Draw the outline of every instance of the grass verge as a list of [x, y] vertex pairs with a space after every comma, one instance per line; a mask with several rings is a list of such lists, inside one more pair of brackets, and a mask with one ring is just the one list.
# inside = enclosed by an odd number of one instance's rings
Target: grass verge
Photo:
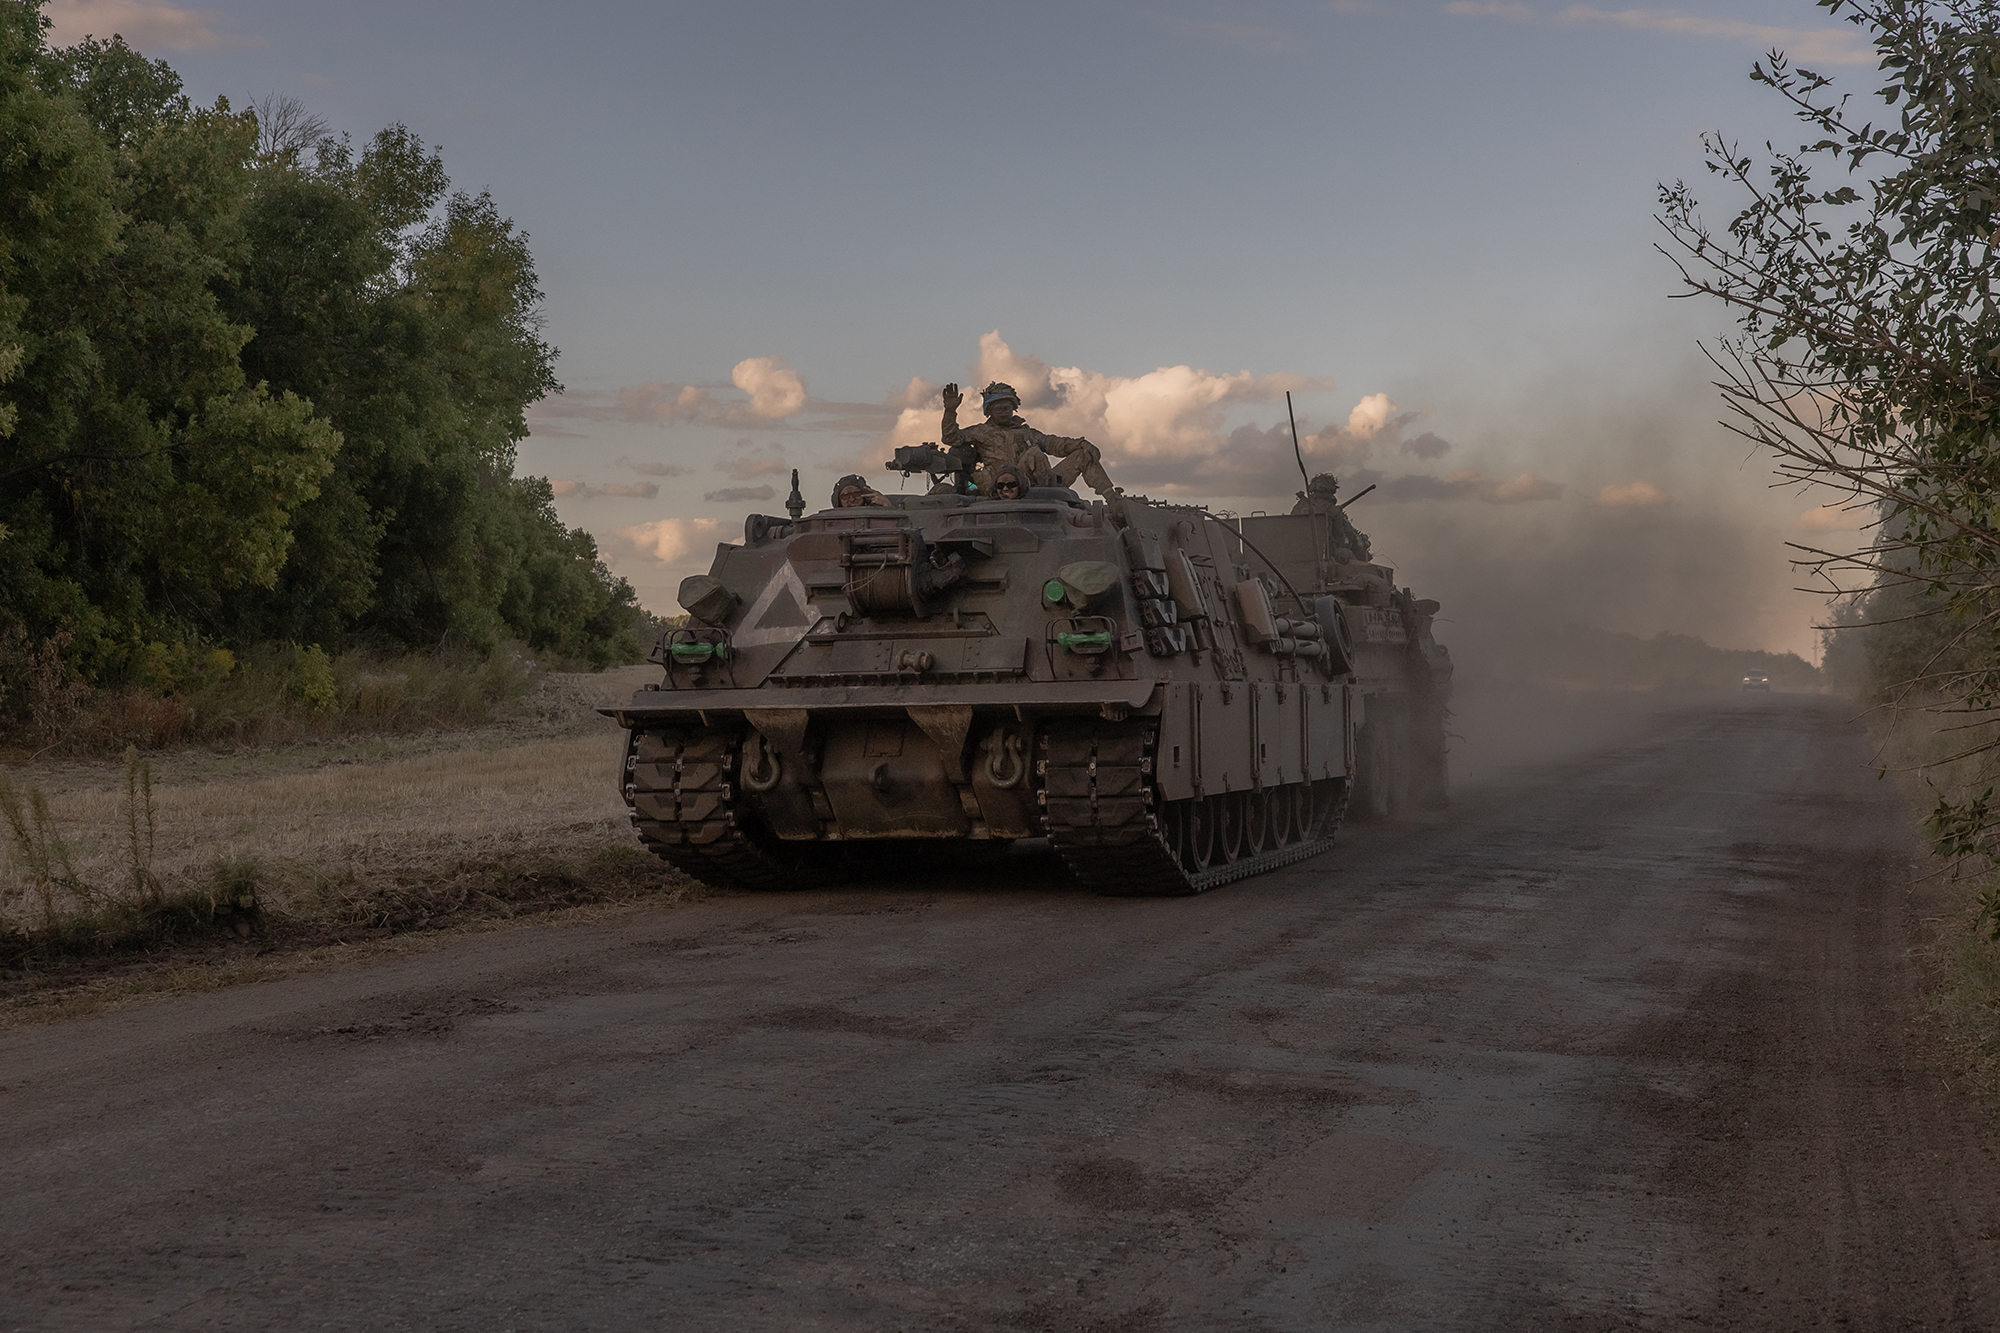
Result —
[[72, 939], [73, 947], [23, 959], [24, 966], [0, 968], [0, 1027], [89, 1016], [147, 998], [198, 993], [433, 949], [465, 934], [529, 922], [573, 924], [604, 919], [622, 911], [698, 900], [711, 892], [635, 848], [615, 845], [588, 857], [464, 864], [450, 881], [418, 886], [380, 902], [348, 894], [343, 903], [355, 912], [350, 922], [306, 916], [265, 916], [244, 930], [240, 919], [219, 930], [177, 933], [170, 942], [131, 948], [106, 947], [102, 938]]
[[269, 974], [274, 958], [302, 957], [399, 938], [636, 903], [674, 901], [695, 892], [689, 881], [639, 850], [627, 822], [616, 779], [624, 733], [594, 708], [635, 688], [634, 672], [544, 680], [520, 715], [495, 725], [355, 743], [310, 742], [224, 750], [188, 748], [149, 756], [129, 746], [121, 762], [53, 757], [0, 771], [0, 1010], [38, 1012], [51, 995], [189, 989], [188, 968], [224, 976]]
[[[1981, 1091], [1992, 1110], [2000, 1112], [2000, 923], [1993, 916], [1993, 904], [2000, 899], [2000, 871], [1971, 858], [1954, 863], [1934, 854], [1919, 861], [1912, 893], [1926, 928], [1917, 953], [1930, 985], [1930, 1007], [1963, 1072]], [[2000, 760], [1988, 753], [1964, 754], [1974, 739], [2000, 725], [2000, 714], [1940, 713], [1913, 705], [1897, 710], [1885, 705], [1867, 714], [1878, 768], [1895, 783], [1914, 822], [1928, 821], [1942, 800], [1960, 801], [2000, 782]]]
[[[526, 696], [546, 670], [519, 644], [504, 645], [487, 655], [452, 648], [427, 653], [387, 654], [361, 650], [331, 655], [316, 645], [264, 644], [242, 653], [153, 645], [116, 684], [94, 688], [75, 678], [48, 650], [29, 658], [21, 688], [0, 688], [0, 706], [17, 694], [13, 708], [0, 707], [0, 724], [12, 719], [0, 737], [22, 754], [110, 755], [129, 745], [148, 751], [179, 745], [269, 745], [345, 736], [471, 726], [487, 722]], [[0, 652], [0, 671], [11, 665]]]

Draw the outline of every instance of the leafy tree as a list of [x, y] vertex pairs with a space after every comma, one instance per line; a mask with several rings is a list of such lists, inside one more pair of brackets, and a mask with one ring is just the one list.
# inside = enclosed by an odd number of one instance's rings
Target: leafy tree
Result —
[[220, 100], [212, 109], [190, 106], [173, 71], [117, 42], [88, 42], [52, 57], [42, 52], [39, 6], [9, 2], [0, 7], [0, 240], [0, 286], [18, 362], [6, 390], [10, 432], [0, 473], [0, 513], [10, 532], [3, 557], [9, 614], [33, 627], [72, 623], [82, 657], [102, 668], [243, 589], [272, 586], [287, 557], [293, 512], [316, 495], [340, 441], [303, 399], [247, 382], [237, 354], [252, 332], [223, 313], [212, 288], [243, 256], [242, 204], [255, 123]]
[[383, 130], [358, 152], [294, 102], [266, 100], [261, 113], [192, 105], [173, 69], [113, 39], [48, 50], [40, 0], [0, 0], [0, 641], [69, 644], [68, 653], [100, 680], [139, 662], [159, 639], [491, 646], [507, 636], [592, 662], [638, 656], [632, 590], [603, 567], [588, 536], [557, 521], [545, 484], [512, 475], [527, 405], [553, 391], [555, 350], [539, 337], [540, 293], [526, 239], [485, 195], [452, 194], [440, 155], [401, 125]]
[[111, 202], [112, 167], [109, 151], [69, 100], [46, 93], [36, 82], [44, 21], [35, 6], [0, 5], [0, 207], [0, 352], [6, 359], [7, 399], [0, 407], [5, 453], [0, 455], [0, 518], [9, 530], [0, 547], [0, 584], [15, 615], [39, 626], [63, 618], [88, 624], [95, 621], [84, 589], [66, 574], [53, 547], [56, 497], [33, 482], [52, 451], [35, 448], [23, 436], [23, 397], [42, 399], [84, 375], [89, 343], [72, 328], [32, 316], [29, 308], [55, 290], [73, 286], [113, 252], [120, 226]]
[[[1688, 291], [1721, 299], [1737, 313], [1737, 333], [1713, 350], [1732, 428], [1776, 455], [1781, 476], [1834, 490], [1879, 519], [1865, 550], [1803, 550], [1804, 560], [1833, 583], [1845, 572], [1887, 616], [1933, 622], [1875, 653], [1879, 667], [1895, 673], [1892, 693], [1949, 710], [1984, 713], [2000, 701], [2000, 316], [1992, 291], [2000, 257], [1994, 234], [2000, 197], [2000, 15], [1988, 0], [1818, 0], [1823, 7], [1870, 32], [1884, 79], [1870, 102], [1836, 94], [1830, 79], [1771, 55], [1751, 75], [1780, 94], [1815, 137], [1794, 151], [1747, 152], [1718, 138], [1707, 141], [1707, 166], [1745, 200], [1723, 232], [1709, 228], [1686, 184], [1662, 188], [1662, 219]], [[2000, 819], [1982, 799], [1942, 803], [1932, 819], [1947, 852], [2000, 851]], [[1991, 753], [2000, 737], [1987, 726], [1968, 732], [1964, 754]]]
[[488, 548], [516, 553], [507, 570], [497, 609], [512, 632], [536, 647], [602, 667], [616, 662], [641, 660], [654, 635], [640, 632], [642, 616], [628, 581], [613, 576], [599, 560], [595, 541], [582, 529], [565, 530], [555, 512], [551, 487], [545, 478], [529, 478], [515, 483], [505, 492], [506, 502], [487, 510]]
[[[303, 641], [356, 635], [411, 646], [453, 640], [484, 647], [509, 634], [576, 658], [636, 657], [636, 641], [626, 627], [636, 609], [629, 587], [601, 567], [587, 535], [563, 530], [542, 487], [512, 477], [526, 405], [559, 388], [552, 373], [555, 351], [539, 338], [539, 290], [526, 241], [486, 195], [450, 194], [441, 158], [403, 127], [394, 125], [356, 153], [346, 141], [293, 135], [261, 160], [249, 216], [254, 255], [225, 295], [229, 307], [258, 329], [243, 355], [251, 374], [309, 397], [342, 432], [344, 446], [320, 498], [298, 516], [296, 555], [272, 594], [243, 601], [244, 632]], [[612, 628], [592, 629], [613, 605]]]

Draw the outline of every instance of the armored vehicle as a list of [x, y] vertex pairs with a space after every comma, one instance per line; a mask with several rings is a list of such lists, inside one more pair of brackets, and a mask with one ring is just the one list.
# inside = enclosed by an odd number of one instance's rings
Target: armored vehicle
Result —
[[1334, 522], [1338, 508], [1305, 501], [1300, 507], [1314, 512], [1247, 516], [1233, 523], [1299, 590], [1339, 598], [1353, 640], [1352, 683], [1361, 698], [1352, 796], [1354, 813], [1364, 817], [1391, 818], [1447, 806], [1447, 726], [1453, 665], [1449, 652], [1434, 636], [1433, 623], [1441, 604], [1397, 587], [1395, 570], [1342, 549]]
[[646, 846], [699, 879], [726, 887], [787, 888], [839, 872], [860, 849], [918, 838], [985, 843], [1046, 836], [1082, 882], [1104, 893], [1193, 893], [1327, 851], [1357, 781], [1389, 812], [1428, 781], [1416, 768], [1386, 780], [1357, 767], [1356, 733], [1386, 755], [1426, 721], [1437, 691], [1409, 683], [1429, 661], [1428, 613], [1381, 570], [1329, 566], [1312, 531], [1318, 516], [1231, 521], [1200, 508], [1125, 496], [1086, 502], [1064, 487], [1032, 487], [1018, 500], [969, 496], [963, 470], [956, 486], [806, 514], [794, 474], [789, 517], [750, 515], [741, 541], [720, 546], [710, 572], [682, 583], [687, 625], [666, 631], [652, 653], [665, 678], [607, 712], [628, 729], [622, 790]]

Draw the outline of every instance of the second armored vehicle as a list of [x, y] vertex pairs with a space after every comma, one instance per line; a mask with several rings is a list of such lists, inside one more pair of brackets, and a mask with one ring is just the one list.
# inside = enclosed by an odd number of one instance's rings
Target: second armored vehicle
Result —
[[1355, 533], [1329, 498], [1322, 500], [1317, 487], [1331, 477], [1318, 477], [1294, 514], [1246, 516], [1232, 524], [1299, 589], [1339, 598], [1353, 639], [1352, 682], [1361, 698], [1353, 797], [1356, 812], [1367, 817], [1386, 818], [1447, 806], [1447, 726], [1453, 665], [1449, 652], [1434, 636], [1433, 621], [1440, 603], [1396, 586], [1395, 570], [1365, 558], [1366, 538], [1359, 553], [1343, 545], [1343, 535]]

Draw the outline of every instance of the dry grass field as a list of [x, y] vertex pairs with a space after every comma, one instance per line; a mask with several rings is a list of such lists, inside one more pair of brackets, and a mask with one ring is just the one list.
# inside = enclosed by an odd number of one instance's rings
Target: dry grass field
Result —
[[[593, 710], [656, 677], [658, 668], [634, 667], [594, 675], [550, 675], [499, 721], [471, 729], [230, 750], [183, 749], [144, 756], [151, 773], [152, 836], [145, 838], [144, 802], [132, 802], [128, 764], [116, 760], [15, 762], [4, 768], [17, 793], [45, 797], [45, 847], [57, 848], [66, 884], [38, 880], [17, 838], [0, 873], [0, 932], [20, 943], [13, 961], [24, 973], [47, 967], [50, 940], [67, 931], [61, 954], [105, 954], [110, 922], [130, 918], [149, 871], [158, 898], [219, 902], [228, 934], [305, 944], [406, 930], [469, 915], [492, 915], [680, 889], [679, 876], [638, 851], [615, 781], [624, 733]], [[232, 911], [239, 894], [250, 909]]]

